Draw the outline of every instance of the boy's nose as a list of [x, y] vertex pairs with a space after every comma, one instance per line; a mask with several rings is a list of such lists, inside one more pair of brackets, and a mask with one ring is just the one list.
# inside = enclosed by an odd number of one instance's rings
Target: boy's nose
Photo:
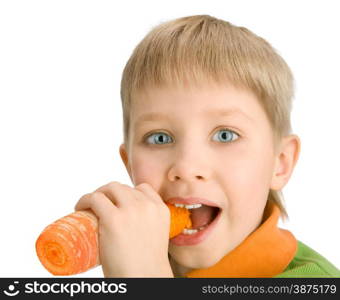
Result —
[[206, 179], [204, 177], [200, 175], [192, 176], [180, 176], [177, 175], [173, 176], [169, 176], [169, 180], [172, 181], [184, 180], [188, 181], [192, 181], [194, 179], [202, 180]]
[[173, 164], [169, 170], [168, 174], [168, 178], [171, 182], [180, 181], [187, 181], [189, 182], [197, 180], [205, 181], [210, 177], [209, 172], [206, 166], [200, 162], [195, 162], [191, 161], [191, 162], [186, 163], [182, 162], [178, 162]]

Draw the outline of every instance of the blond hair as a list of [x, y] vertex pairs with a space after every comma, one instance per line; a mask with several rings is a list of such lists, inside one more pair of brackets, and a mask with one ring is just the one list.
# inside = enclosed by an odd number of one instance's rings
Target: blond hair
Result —
[[[236, 26], [223, 20], [207, 15], [194, 15], [165, 22], [153, 28], [135, 48], [123, 71], [121, 85], [121, 95], [123, 114], [123, 126], [124, 142], [127, 146], [130, 126], [130, 106], [135, 94], [152, 87], [183, 86], [188, 83], [198, 86], [204, 83], [211, 82], [222, 84], [229, 82], [236, 86], [242, 87], [250, 90], [256, 95], [268, 118], [272, 127], [275, 142], [291, 132], [290, 115], [294, 90], [293, 76], [287, 64], [269, 43], [246, 28]], [[287, 218], [287, 213], [283, 204], [283, 196], [281, 191], [269, 190], [268, 200], [276, 203], [280, 209], [282, 218]]]

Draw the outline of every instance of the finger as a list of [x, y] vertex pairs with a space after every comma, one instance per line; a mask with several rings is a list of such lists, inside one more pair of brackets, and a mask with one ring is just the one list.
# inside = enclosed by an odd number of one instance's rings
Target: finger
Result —
[[109, 199], [103, 194], [99, 192], [95, 192], [87, 194], [86, 194], [80, 198], [75, 207], [75, 210], [80, 210], [91, 209], [96, 216], [101, 219], [105, 218], [105, 216], [109, 215], [115, 212], [117, 209], [110, 199]]
[[123, 207], [129, 204], [129, 202], [136, 200], [136, 193], [135, 193], [133, 188], [129, 187], [128, 185], [122, 184], [118, 182], [113, 181], [97, 189], [96, 192], [100, 192], [102, 193], [110, 199], [118, 208]]
[[160, 196], [156, 191], [150, 184], [146, 183], [142, 183], [138, 185], [134, 188], [140, 191], [146, 195], [154, 201], [158, 202], [162, 201], [163, 202], [162, 198]]

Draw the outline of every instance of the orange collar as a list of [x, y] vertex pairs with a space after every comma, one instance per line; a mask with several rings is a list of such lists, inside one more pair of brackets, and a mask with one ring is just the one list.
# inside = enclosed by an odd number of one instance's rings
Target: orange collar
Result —
[[224, 257], [216, 264], [211, 267], [204, 269], [198, 269], [188, 272], [185, 277], [272, 277], [283, 272], [295, 255], [297, 248], [297, 241], [291, 232], [277, 227], [278, 220], [280, 216], [280, 210], [276, 205], [269, 201], [265, 209], [263, 217], [263, 221], [259, 227], [252, 233], [238, 246]]

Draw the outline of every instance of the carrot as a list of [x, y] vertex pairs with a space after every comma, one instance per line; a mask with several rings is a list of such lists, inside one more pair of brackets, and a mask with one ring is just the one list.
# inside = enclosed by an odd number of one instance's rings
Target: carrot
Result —
[[[81, 273], [99, 265], [98, 232], [98, 221], [95, 215], [89, 210], [77, 211], [61, 218], [46, 227], [39, 236], [35, 244], [37, 256], [44, 267], [53, 275], [71, 275]], [[183, 229], [191, 227], [191, 221], [189, 217], [190, 213], [187, 209], [173, 206], [175, 205], [167, 204], [170, 210], [171, 221], [169, 239], [181, 233]]]

